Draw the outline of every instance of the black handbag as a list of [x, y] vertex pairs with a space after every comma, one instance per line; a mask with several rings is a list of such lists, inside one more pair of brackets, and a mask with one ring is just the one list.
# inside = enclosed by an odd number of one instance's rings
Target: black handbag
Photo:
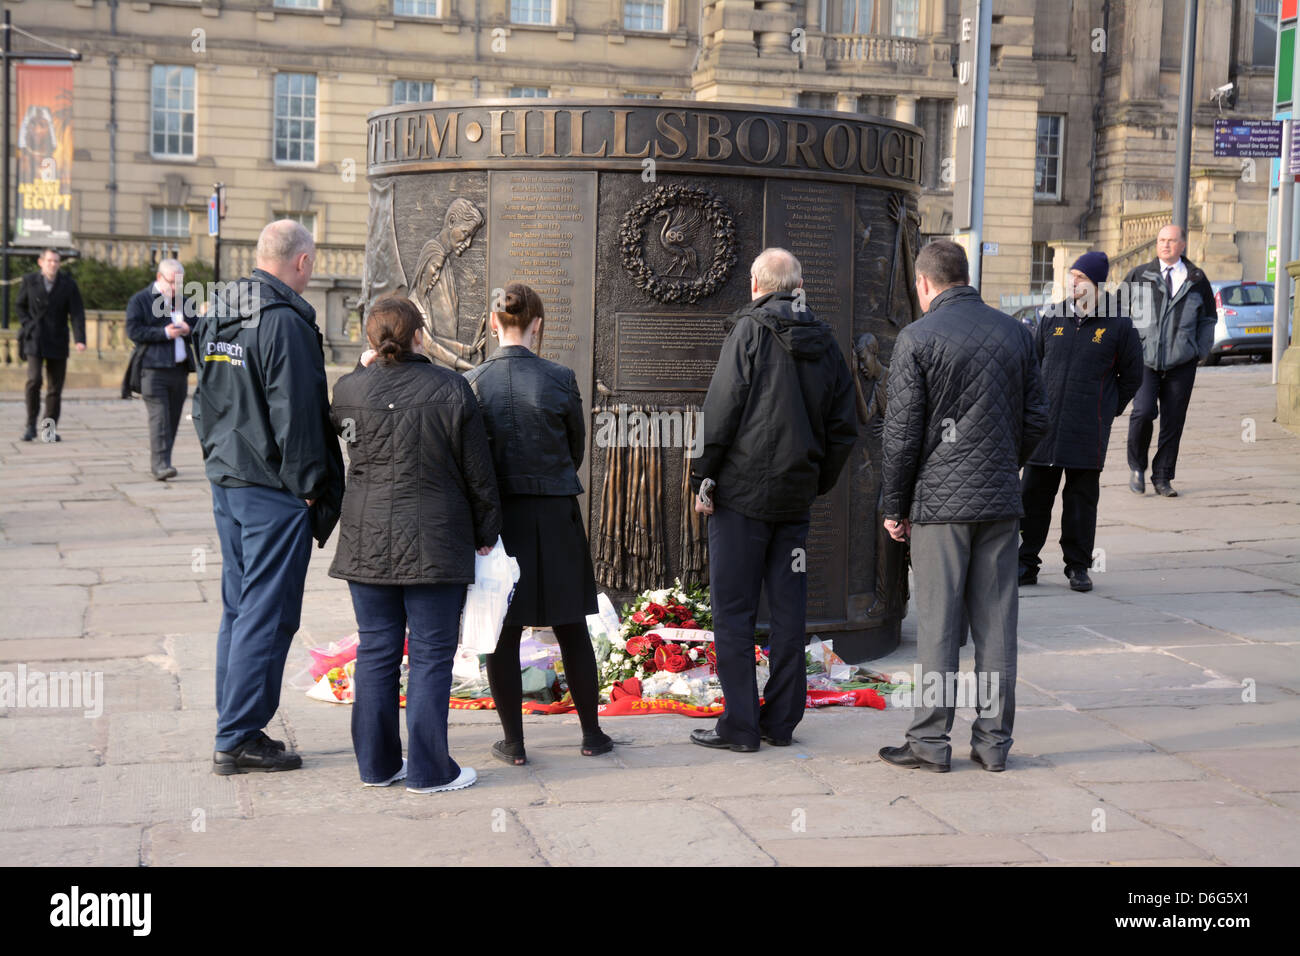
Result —
[[138, 343], [131, 354], [124, 376], [121, 388], [121, 398], [129, 400], [133, 394], [142, 394], [142, 375], [144, 358], [147, 346]]

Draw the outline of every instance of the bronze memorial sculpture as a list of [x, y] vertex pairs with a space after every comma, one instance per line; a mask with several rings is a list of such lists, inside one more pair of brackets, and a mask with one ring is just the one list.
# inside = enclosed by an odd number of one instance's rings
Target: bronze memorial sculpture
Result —
[[545, 357], [574, 369], [590, 416], [582, 502], [599, 580], [617, 604], [638, 590], [708, 580], [706, 520], [692, 512], [685, 478], [698, 434], [697, 413], [726, 333], [725, 317], [750, 298], [747, 264], [766, 245], [787, 247], [802, 261], [808, 307], [831, 326], [849, 365], [857, 371], [864, 432], [861, 462], [814, 506], [808, 545], [809, 630], [834, 641], [848, 661], [880, 656], [896, 646], [906, 603], [906, 549], [879, 534], [879, 439], [890, 353], [898, 330], [918, 316], [910, 264], [919, 244], [917, 207], [924, 146], [919, 128], [856, 114], [697, 102], [550, 99], [531, 106], [508, 100], [410, 104], [378, 110], [370, 115], [367, 160], [372, 200], [362, 304], [382, 292], [405, 289], [425, 316], [431, 357], [454, 369], [470, 369], [494, 349], [484, 330], [494, 290], [517, 278], [537, 290], [546, 306]]

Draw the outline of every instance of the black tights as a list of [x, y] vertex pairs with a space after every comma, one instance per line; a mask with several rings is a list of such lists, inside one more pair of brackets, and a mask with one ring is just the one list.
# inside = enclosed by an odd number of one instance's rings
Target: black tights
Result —
[[[585, 621], [551, 626], [561, 650], [566, 680], [579, 717], [584, 737], [594, 736], [600, 733], [597, 711], [598, 701], [596, 663]], [[522, 743], [523, 737], [520, 643], [523, 628], [519, 626], [503, 626], [495, 653], [487, 656], [486, 666], [492, 694], [507, 742]]]

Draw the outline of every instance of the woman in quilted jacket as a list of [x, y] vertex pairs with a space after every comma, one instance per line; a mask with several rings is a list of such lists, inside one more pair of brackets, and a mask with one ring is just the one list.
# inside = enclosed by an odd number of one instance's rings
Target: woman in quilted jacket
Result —
[[[355, 673], [351, 730], [361, 778], [366, 786], [387, 786], [405, 778], [408, 792], [429, 793], [465, 788], [476, 782], [476, 771], [460, 767], [448, 752], [447, 725], [452, 668], [467, 585], [474, 580], [474, 553], [487, 554], [501, 531], [501, 508], [488, 440], [478, 403], [464, 377], [419, 355], [422, 316], [407, 298], [391, 294], [376, 300], [367, 313], [366, 332], [376, 356], [339, 380], [334, 389], [331, 420], [347, 446], [349, 462], [337, 550], [329, 575], [348, 580], [360, 637]], [[403, 760], [399, 728], [399, 674], [409, 627], [409, 672], [407, 698], [408, 757]]]

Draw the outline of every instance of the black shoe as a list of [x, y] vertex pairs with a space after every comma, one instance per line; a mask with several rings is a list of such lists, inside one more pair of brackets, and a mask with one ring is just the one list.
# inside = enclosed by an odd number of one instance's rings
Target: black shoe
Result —
[[1019, 565], [1018, 586], [1029, 586], [1037, 584], [1038, 576], [1038, 572], [1036, 568], [1030, 568], [1024, 565]]
[[1069, 581], [1069, 587], [1073, 590], [1081, 592], [1091, 591], [1093, 586], [1089, 576], [1086, 570], [1081, 568], [1070, 568], [1066, 570], [1066, 575]]
[[524, 766], [527, 762], [525, 747], [522, 741], [512, 741], [502, 740], [494, 743], [491, 748], [492, 755], [497, 759], [512, 766]]
[[950, 771], [950, 765], [930, 762], [915, 755], [911, 750], [909, 745], [905, 744], [901, 747], [889, 747], [881, 748], [878, 753], [882, 760], [896, 766], [909, 769], [921, 769], [938, 773], [945, 773]]
[[614, 745], [613, 739], [601, 731], [591, 736], [584, 735], [581, 750], [582, 756], [597, 756], [612, 752]]
[[36, 436], [36, 428], [29, 426], [24, 430], [21, 441], [33, 441]]
[[263, 731], [258, 731], [260, 738], [272, 747], [278, 750], [282, 751], [286, 750], [286, 746], [284, 742], [271, 738]]
[[1152, 483], [1155, 493], [1160, 496], [1167, 497], [1178, 497], [1178, 492], [1171, 487], [1170, 483], [1166, 480], [1153, 478]]
[[1137, 470], [1132, 470], [1129, 485], [1131, 491], [1137, 494], [1145, 494], [1145, 487], [1144, 472]]
[[783, 747], [792, 745], [792, 737], [774, 737], [763, 733], [761, 738], [763, 742], [773, 746]]
[[252, 772], [273, 772], [295, 770], [302, 766], [302, 758], [296, 753], [275, 748], [269, 738], [260, 732], [242, 743], [233, 750], [224, 752], [214, 752], [213, 763], [213, 772], [219, 775], [229, 775]]
[[178, 472], [173, 468], [169, 466], [163, 469], [151, 471], [155, 480], [164, 481], [177, 476]]
[[970, 753], [970, 759], [981, 766], [985, 771], [994, 772], [1003, 772], [1005, 769], [1005, 763], [988, 764], [982, 759], [976, 751], [972, 749]]
[[706, 747], [717, 749], [728, 749], [738, 752], [756, 752], [759, 748], [754, 745], [732, 743], [720, 737], [716, 731], [710, 730], [698, 729], [691, 731], [690, 738], [693, 743]]

